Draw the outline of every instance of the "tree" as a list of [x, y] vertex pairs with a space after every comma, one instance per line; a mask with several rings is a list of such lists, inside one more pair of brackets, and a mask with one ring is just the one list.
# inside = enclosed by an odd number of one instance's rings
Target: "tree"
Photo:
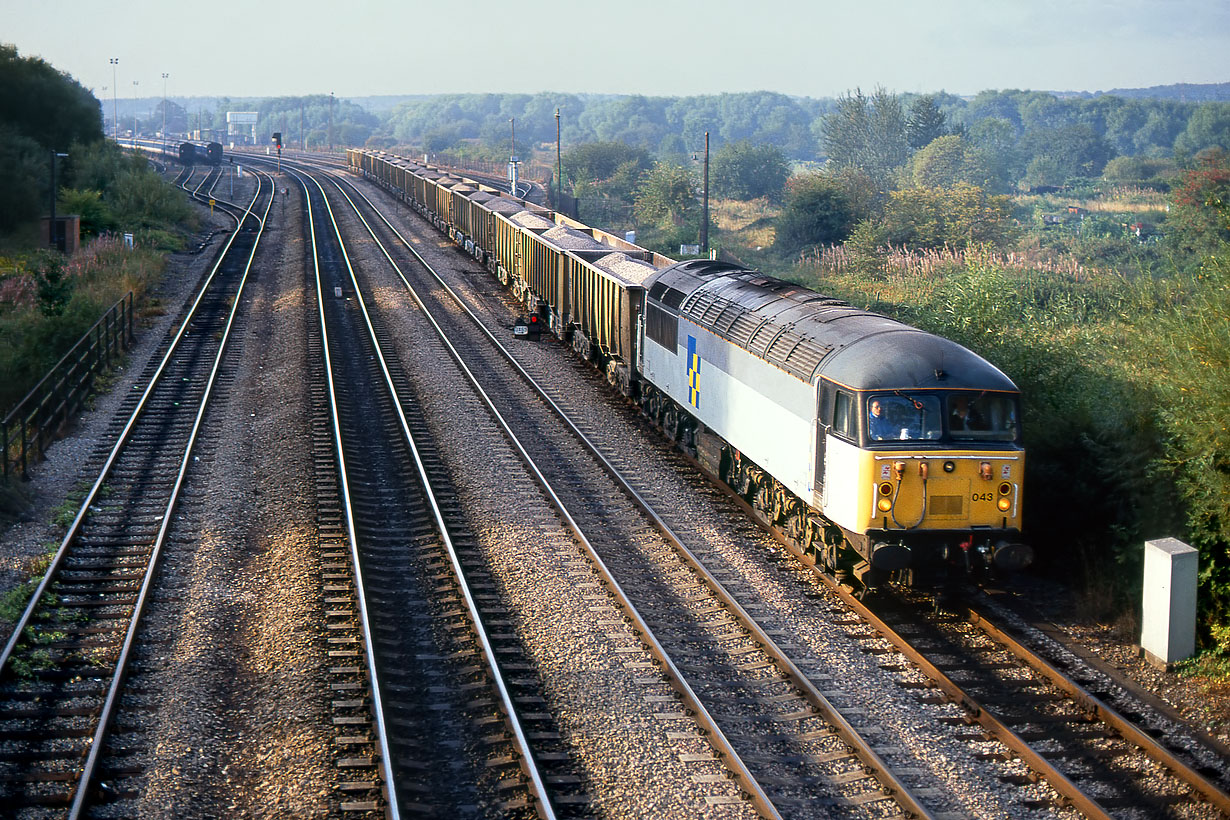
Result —
[[840, 243], [846, 238], [854, 221], [855, 214], [848, 194], [840, 181], [826, 175], [814, 174], [793, 178], [788, 184], [789, 193], [786, 206], [777, 220], [774, 249], [784, 256], [792, 255], [810, 247]]
[[1207, 103], [1198, 107], [1192, 114], [1184, 131], [1176, 138], [1174, 145], [1176, 152], [1193, 155], [1205, 148], [1217, 147], [1230, 152], [1230, 103]]
[[49, 172], [47, 154], [34, 140], [23, 135], [4, 122], [0, 122], [0, 232], [6, 233], [12, 230], [20, 223], [36, 219], [44, 202]]
[[909, 166], [909, 180], [915, 188], [949, 188], [960, 182], [985, 187], [994, 182], [995, 174], [985, 161], [984, 154], [971, 146], [961, 137], [954, 135], [945, 135], [937, 138], [913, 156]]
[[936, 139], [948, 133], [947, 117], [941, 112], [934, 96], [926, 95], [913, 100], [906, 123], [907, 138], [911, 148], [920, 149], [930, 144]]
[[637, 219], [664, 229], [682, 225], [699, 210], [696, 198], [696, 183], [690, 172], [685, 167], [659, 162], [646, 174], [637, 191], [634, 210]]
[[[166, 133], [170, 134], [174, 133], [178, 134], [188, 132], [188, 112], [181, 106], [171, 100], [165, 100], [165, 117]], [[163, 126], [164, 116], [163, 117], [164, 101], [160, 100], [155, 107], [152, 116], [152, 121], [157, 129], [161, 130]]]
[[0, 45], [0, 122], [5, 122], [46, 149], [64, 150], [75, 142], [88, 143], [103, 139], [99, 102], [92, 93], [70, 77], [38, 58], [21, 58], [14, 46]]
[[988, 117], [973, 124], [968, 130], [968, 140], [978, 151], [997, 182], [995, 186], [998, 190], [1004, 190], [1017, 180], [1024, 171], [1018, 148], [1018, 136], [1016, 130], [1008, 120], [995, 117]]
[[900, 98], [879, 87], [871, 98], [865, 97], [859, 89], [853, 94], [839, 98], [836, 110], [822, 119], [825, 151], [836, 169], [850, 167], [862, 170], [886, 188], [892, 173], [904, 164], [910, 152], [906, 132], [906, 121]]
[[1109, 161], [1103, 169], [1102, 177], [1109, 182], [1139, 184], [1158, 184], [1175, 176], [1177, 169], [1173, 160], [1128, 156], [1117, 156]]
[[1009, 235], [1009, 204], [1007, 196], [989, 196], [982, 188], [966, 183], [960, 183], [950, 188], [918, 188], [892, 192], [882, 224], [883, 236], [888, 243], [914, 248], [964, 247], [969, 244], [1003, 245]]
[[1183, 251], [1203, 259], [1218, 254], [1226, 255], [1230, 236], [1230, 225], [1226, 218], [1230, 210], [1230, 162], [1225, 151], [1215, 148], [1197, 156], [1197, 167], [1186, 172], [1172, 192], [1172, 206], [1166, 222], [1169, 240]]
[[1098, 177], [1113, 154], [1110, 145], [1087, 124], [1075, 124], [1052, 129], [1035, 129], [1026, 133], [1021, 141], [1022, 154], [1030, 158], [1025, 177], [1026, 182], [1031, 185], [1061, 185], [1073, 177]]
[[748, 139], [723, 145], [714, 155], [711, 166], [711, 176], [714, 194], [718, 196], [742, 200], [750, 200], [758, 197], [779, 198], [789, 174], [789, 168], [781, 151], [775, 145], [753, 145]]
[[591, 142], [575, 146], [562, 156], [562, 164], [566, 175], [575, 180], [584, 180], [590, 182], [598, 182], [612, 178], [621, 167], [631, 163], [642, 170], [647, 170], [652, 167], [652, 160], [647, 150], [631, 146], [618, 142]]

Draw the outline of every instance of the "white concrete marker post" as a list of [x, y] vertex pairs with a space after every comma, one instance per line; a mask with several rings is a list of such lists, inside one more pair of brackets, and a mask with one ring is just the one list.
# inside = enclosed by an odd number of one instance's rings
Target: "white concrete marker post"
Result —
[[1195, 653], [1195, 636], [1198, 554], [1196, 549], [1172, 537], [1145, 542], [1141, 647], [1147, 660], [1155, 666], [1167, 668]]

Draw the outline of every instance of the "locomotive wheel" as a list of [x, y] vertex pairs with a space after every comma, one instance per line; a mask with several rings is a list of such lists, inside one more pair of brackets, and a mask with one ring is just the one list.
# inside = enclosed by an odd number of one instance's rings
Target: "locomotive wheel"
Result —
[[662, 422], [663, 431], [671, 441], [677, 440], [677, 436], [679, 425], [678, 413], [673, 406], [665, 409]]
[[803, 542], [806, 528], [802, 518], [797, 512], [794, 512], [787, 517], [785, 524], [785, 529], [786, 533], [789, 537], [797, 542]]
[[772, 515], [773, 495], [772, 489], [766, 485], [762, 485], [757, 488], [755, 496], [755, 506], [767, 515]]

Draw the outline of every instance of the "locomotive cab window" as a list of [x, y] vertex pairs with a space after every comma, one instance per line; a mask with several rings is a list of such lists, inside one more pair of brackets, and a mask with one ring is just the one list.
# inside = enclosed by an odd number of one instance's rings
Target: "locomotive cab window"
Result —
[[933, 441], [941, 438], [943, 430], [943, 420], [940, 397], [929, 394], [907, 394], [896, 391], [890, 394], [874, 394], [869, 397], [866, 405], [867, 437], [870, 442]]
[[1016, 397], [1008, 395], [994, 395], [983, 393], [964, 392], [950, 394], [946, 397], [947, 409], [947, 423], [949, 438], [956, 440], [992, 441], [1010, 442], [1017, 439], [1019, 414]]
[[857, 436], [856, 429], [853, 397], [847, 393], [839, 391], [835, 395], [832, 431], [836, 434], [852, 440]]

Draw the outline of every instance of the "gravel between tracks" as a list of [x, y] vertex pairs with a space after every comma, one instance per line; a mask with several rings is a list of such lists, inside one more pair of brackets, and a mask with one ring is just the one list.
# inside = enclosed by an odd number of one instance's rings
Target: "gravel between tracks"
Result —
[[[296, 249], [246, 296], [250, 338], [241, 346], [241, 365], [218, 423], [238, 440], [216, 444], [193, 478], [200, 490], [193, 501], [209, 511], [200, 519], [200, 554], [183, 569], [179, 621], [168, 613], [162, 625], [176, 635], [156, 664], [174, 689], [156, 713], [161, 740], [141, 814], [149, 816], [248, 816], [322, 813], [331, 776], [328, 742], [311, 727], [325, 722], [318, 649], [303, 626], [317, 618], [313, 570], [316, 559], [304, 397], [304, 304]], [[31, 503], [19, 522], [0, 535], [0, 593], [22, 582], [48, 542], [59, 542], [60, 531], [50, 523], [53, 513], [80, 480], [79, 467], [104, 437], [108, 423], [176, 315], [178, 306], [192, 294], [211, 254], [173, 256], [160, 296], [168, 312], [146, 319], [135, 347], [109, 394], [99, 397], [70, 435], [51, 446], [47, 460], [32, 467]], [[1078, 617], [1074, 597], [1049, 584], [1045, 612], [1074, 640], [1171, 705], [1189, 721], [1225, 743], [1230, 741], [1230, 686], [1213, 687], [1152, 668], [1140, 660], [1131, 634], [1121, 627]], [[960, 781], [965, 763], [936, 746], [932, 776], [940, 783]], [[961, 808], [974, 816], [1000, 816], [1005, 810], [993, 802], [966, 802]], [[876, 710], [890, 727], [911, 723], [912, 713], [888, 714], [881, 703]], [[297, 211], [288, 204], [285, 237], [298, 244]], [[462, 258], [450, 249], [442, 250], [455, 264]], [[850, 658], [855, 667], [867, 659]]]
[[[140, 705], [147, 748], [141, 756], [147, 778], [136, 811], [141, 817], [326, 816], [336, 775], [330, 745], [325, 653], [317, 626], [322, 622], [313, 489], [307, 423], [306, 341], [308, 312], [302, 280], [302, 245], [294, 202], [275, 205], [257, 263], [260, 274], [250, 279], [239, 309], [246, 317], [246, 332], [229, 352], [234, 381], [219, 386], [220, 395], [208, 416], [181, 508], [187, 523], [174, 529], [159, 585], [173, 593], [154, 597], [143, 631], [159, 642], [137, 654], [140, 695], [125, 697], [125, 705]], [[63, 532], [48, 523], [55, 508], [81, 479], [77, 468], [104, 439], [108, 422], [175, 320], [178, 307], [193, 296], [225, 234], [217, 234], [204, 254], [172, 256], [159, 297], [168, 311], [146, 322], [110, 394], [99, 398], [70, 435], [49, 448], [47, 459], [32, 470], [33, 505], [0, 539], [4, 589], [20, 583], [46, 543], [59, 540]]]

